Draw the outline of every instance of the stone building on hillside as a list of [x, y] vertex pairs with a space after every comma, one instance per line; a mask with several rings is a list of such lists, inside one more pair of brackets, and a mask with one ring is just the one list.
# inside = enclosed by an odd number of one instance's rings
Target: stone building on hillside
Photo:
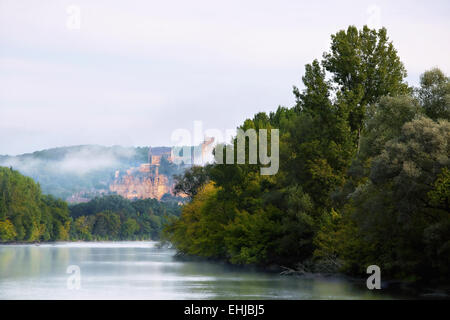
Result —
[[176, 147], [170, 149], [168, 148], [161, 150], [159, 147], [156, 152], [149, 147], [147, 163], [143, 163], [138, 167], [132, 167], [124, 172], [116, 171], [113, 183], [109, 187], [110, 192], [118, 194], [127, 199], [141, 199], [154, 198], [159, 200], [167, 193], [173, 194], [174, 182], [172, 178], [160, 172], [167, 172], [167, 170], [163, 171], [160, 170], [163, 159], [170, 163], [176, 164], [180, 170], [191, 167], [193, 165], [202, 165], [211, 162], [214, 138], [205, 137], [204, 141], [198, 146], [181, 147], [181, 149]]
[[159, 200], [167, 193], [172, 193], [173, 189], [173, 183], [169, 177], [163, 174], [160, 174], [159, 170], [161, 163], [161, 159], [164, 158], [171, 162], [171, 153], [153, 154], [150, 146], [148, 154], [148, 163], [141, 164], [139, 167], [134, 167], [129, 169], [122, 175], [120, 171], [116, 171], [114, 180], [110, 187], [110, 191], [128, 199], [139, 199], [154, 198]]

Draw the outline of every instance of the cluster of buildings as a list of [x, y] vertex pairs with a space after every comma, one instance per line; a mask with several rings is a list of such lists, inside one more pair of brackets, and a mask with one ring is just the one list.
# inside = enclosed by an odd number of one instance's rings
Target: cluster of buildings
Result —
[[159, 200], [166, 194], [172, 194], [174, 186], [174, 182], [170, 174], [167, 173], [169, 165], [165, 169], [166, 174], [160, 172], [161, 166], [164, 160], [168, 164], [175, 164], [178, 168], [182, 170], [193, 165], [204, 165], [212, 161], [213, 157], [212, 154], [214, 138], [207, 138], [198, 146], [174, 147], [167, 151], [156, 153], [149, 147], [147, 163], [143, 163], [138, 167], [134, 167], [129, 169], [124, 172], [116, 171], [114, 180], [109, 188], [110, 192], [120, 195], [128, 199], [139, 199], [154, 198]]

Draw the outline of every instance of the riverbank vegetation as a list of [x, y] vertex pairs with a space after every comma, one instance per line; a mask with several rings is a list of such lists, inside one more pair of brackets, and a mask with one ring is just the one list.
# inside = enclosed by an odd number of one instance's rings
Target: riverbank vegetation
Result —
[[437, 68], [425, 72], [421, 77], [419, 88], [412, 88], [405, 81], [406, 71], [385, 29], [375, 30], [350, 27], [331, 36], [331, 46], [321, 59], [306, 65], [302, 90], [294, 87], [295, 105], [289, 108], [281, 107], [269, 114], [259, 113], [242, 124], [241, 129], [280, 129], [280, 168], [276, 176], [259, 175], [259, 166], [251, 164], [217, 164], [200, 169], [194, 168], [178, 179], [177, 189], [191, 195], [191, 201], [183, 207], [180, 219], [173, 222], [165, 229], [164, 236], [183, 254], [226, 260], [235, 264], [277, 265], [319, 272], [344, 272], [356, 275], [365, 274], [368, 265], [379, 265], [384, 276], [417, 282], [436, 281], [447, 282], [450, 271], [450, 219], [449, 194], [450, 176], [449, 163], [450, 139], [450, 79]]
[[0, 242], [29, 242], [52, 241], [85, 240], [131, 240], [158, 239], [162, 229], [169, 219], [175, 219], [179, 214], [179, 205], [174, 202], [162, 202], [152, 199], [131, 201], [118, 196], [106, 196], [94, 199], [89, 202], [70, 206], [64, 201], [41, 193], [40, 186], [31, 179], [10, 168], [0, 167]]
[[120, 196], [113, 195], [94, 199], [88, 202], [70, 206], [70, 215], [73, 220], [71, 231], [71, 237], [75, 239], [90, 240], [136, 240], [159, 239], [163, 227], [169, 220], [177, 218], [180, 213], [180, 208], [176, 202], [161, 202], [155, 199], [144, 199], [132, 201], [126, 199]]

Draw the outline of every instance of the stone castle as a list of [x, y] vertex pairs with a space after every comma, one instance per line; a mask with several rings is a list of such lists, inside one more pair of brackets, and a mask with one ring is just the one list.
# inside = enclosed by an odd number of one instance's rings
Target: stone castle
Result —
[[157, 155], [152, 154], [152, 150], [150, 146], [148, 154], [148, 163], [142, 164], [138, 167], [128, 169], [124, 174], [119, 171], [115, 171], [115, 178], [113, 182], [110, 186], [110, 191], [128, 199], [139, 199], [154, 198], [160, 200], [164, 194], [173, 192], [173, 183], [169, 182], [169, 177], [159, 173], [159, 169], [162, 157], [164, 157], [170, 162], [172, 162], [172, 158], [171, 153], [164, 153]]
[[167, 152], [161, 152], [158, 154], [154, 154], [151, 147], [149, 147], [147, 163], [142, 164], [138, 167], [134, 167], [129, 169], [124, 172], [116, 171], [114, 181], [109, 187], [110, 192], [118, 194], [127, 199], [143, 199], [152, 198], [160, 200], [166, 194], [173, 194], [174, 182], [172, 178], [164, 174], [160, 174], [160, 165], [163, 158], [170, 163], [174, 163], [186, 167], [194, 165], [203, 165], [210, 160], [210, 154], [212, 150], [214, 139], [206, 137], [202, 144], [196, 147], [189, 147], [190, 151], [190, 155], [187, 162], [185, 157], [180, 156], [180, 149], [172, 148]]

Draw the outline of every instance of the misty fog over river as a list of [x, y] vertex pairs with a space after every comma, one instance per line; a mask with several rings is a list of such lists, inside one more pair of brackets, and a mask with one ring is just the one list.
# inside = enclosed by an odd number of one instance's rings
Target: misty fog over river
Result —
[[[156, 242], [82, 242], [30, 245], [0, 245], [0, 299], [365, 299], [390, 298], [388, 294], [367, 290], [364, 284], [358, 284], [334, 277], [294, 277], [230, 267], [222, 264], [202, 261], [182, 261], [175, 256], [175, 249], [159, 249]], [[67, 273], [68, 269], [72, 272], [79, 267], [79, 289], [73, 286], [78, 282], [72, 280], [76, 273]]]

